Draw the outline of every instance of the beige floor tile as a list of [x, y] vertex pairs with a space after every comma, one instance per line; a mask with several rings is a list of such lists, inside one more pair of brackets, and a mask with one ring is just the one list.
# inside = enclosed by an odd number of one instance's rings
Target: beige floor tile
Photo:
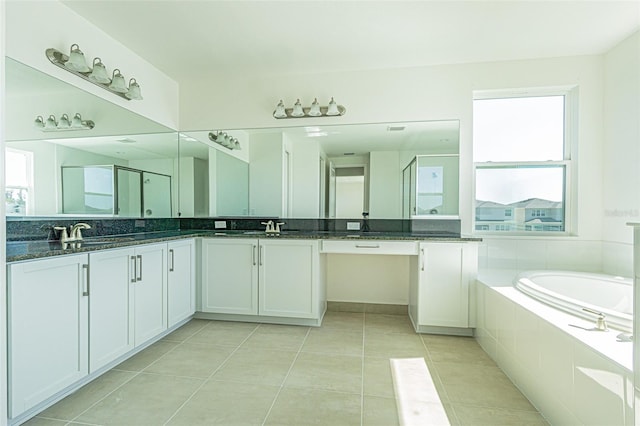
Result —
[[393, 384], [393, 379], [389, 359], [383, 358], [364, 357], [364, 394], [368, 396], [376, 396], [386, 398], [395, 398], [395, 394]]
[[303, 344], [310, 327], [278, 325], [266, 324], [261, 324], [257, 330], [243, 343], [243, 347], [248, 348], [286, 350], [298, 351]]
[[535, 411], [535, 409], [530, 403], [500, 369], [496, 367], [471, 365], [466, 365], [462, 363], [433, 363], [451, 403], [456, 403], [488, 407]]
[[341, 331], [353, 331], [362, 332], [364, 329], [364, 313], [342, 312], [326, 312], [321, 327], [323, 329], [337, 329]]
[[179, 343], [175, 342], [160, 341], [153, 344], [115, 367], [114, 369], [130, 371], [141, 371], [157, 360], [168, 352], [176, 347]]
[[304, 352], [329, 353], [336, 354], [362, 356], [363, 350], [363, 331], [342, 331], [337, 329], [315, 328], [310, 330], [308, 335], [301, 350]]
[[365, 334], [376, 333], [399, 333], [417, 335], [409, 319], [408, 315], [392, 315], [365, 313]]
[[391, 398], [384, 398], [364, 395], [363, 423], [364, 426], [395, 426], [400, 424], [399, 422], [396, 403], [395, 399]]
[[236, 322], [214, 321], [210, 321], [207, 325], [184, 341], [188, 343], [222, 346], [230, 346], [237, 347], [243, 342], [258, 328], [258, 324]]
[[124, 426], [125, 425], [156, 425], [165, 423], [175, 412], [202, 384], [203, 380], [194, 378], [172, 377], [141, 373], [102, 400], [76, 419], [77, 421], [95, 424]]
[[432, 361], [437, 362], [459, 362], [467, 364], [472, 364], [485, 365], [495, 367], [495, 363], [478, 344], [474, 338], [469, 337], [447, 336], [422, 334], [421, 336], [426, 346]]
[[221, 380], [236, 381], [248, 383], [263, 384], [281, 386], [296, 356], [296, 352], [290, 351], [280, 351], [257, 349], [248, 349], [240, 348], [233, 354], [225, 364], [213, 377], [214, 380]]
[[209, 321], [205, 320], [197, 319], [193, 319], [163, 338], [162, 340], [167, 341], [171, 341], [182, 342], [193, 335], [207, 325]]
[[65, 426], [68, 422], [64, 420], [61, 420], [43, 417], [37, 416], [22, 424], [25, 426]]
[[307, 353], [300, 353], [293, 366], [285, 382], [285, 387], [298, 387], [320, 389], [342, 392], [361, 394], [362, 385], [362, 357], [357, 357], [340, 355]]
[[145, 372], [158, 374], [190, 377], [207, 378], [225, 361], [234, 350], [234, 348], [225, 346], [213, 346], [197, 344], [183, 343], [144, 370]]
[[135, 376], [135, 372], [115, 370], [110, 370], [101, 376], [47, 409], [40, 414], [40, 416], [50, 418], [71, 421], [85, 410], [121, 385]]
[[266, 420], [265, 425], [282, 426], [322, 425], [333, 426], [359, 426], [361, 422], [361, 396], [354, 394], [346, 394], [322, 390], [285, 388], [279, 394], [271, 411]]
[[365, 332], [364, 346], [365, 348], [365, 356], [370, 357], [396, 358], [417, 357], [427, 357], [427, 352], [422, 341], [419, 336], [415, 334], [377, 333], [371, 333]]
[[279, 390], [279, 386], [219, 381], [212, 380], [206, 383], [177, 413], [167, 424], [172, 425], [181, 425], [188, 426], [221, 424], [222, 425], [261, 425], [265, 418]]
[[456, 414], [462, 426], [492, 425], [493, 426], [510, 426], [514, 425], [523, 426], [543, 426], [548, 424], [540, 414], [536, 412], [481, 407], [458, 404], [452, 404]]

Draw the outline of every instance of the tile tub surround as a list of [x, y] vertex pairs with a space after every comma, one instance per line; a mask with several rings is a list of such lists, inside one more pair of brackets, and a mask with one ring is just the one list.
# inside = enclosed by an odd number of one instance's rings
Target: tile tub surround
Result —
[[570, 324], [588, 328], [595, 326], [592, 321], [583, 320], [552, 308], [528, 297], [510, 285], [517, 271], [507, 270], [481, 271], [478, 277], [477, 294], [478, 311], [476, 334], [476, 340], [489, 355], [539, 410], [551, 424], [580, 424], [611, 425], [633, 424], [633, 413], [632, 350], [631, 343], [615, 341], [619, 331], [601, 332], [590, 332], [568, 325]]
[[[114, 368], [83, 388], [42, 412], [25, 424], [86, 424], [205, 425], [222, 424], [289, 425], [369, 425], [392, 426], [398, 424], [397, 408], [389, 358], [413, 357], [424, 358], [451, 425], [510, 425], [515, 424], [546, 425], [544, 420], [472, 338], [415, 334], [407, 316], [364, 313], [328, 312], [321, 328], [197, 320], [193, 320], [155, 344]], [[429, 402], [416, 401], [419, 410], [430, 410]]]

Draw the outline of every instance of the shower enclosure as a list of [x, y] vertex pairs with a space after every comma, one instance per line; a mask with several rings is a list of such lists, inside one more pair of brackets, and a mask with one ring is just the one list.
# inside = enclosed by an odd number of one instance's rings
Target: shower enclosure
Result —
[[433, 215], [457, 216], [459, 204], [458, 199], [459, 190], [458, 186], [459, 162], [458, 155], [417, 155], [403, 171], [403, 218], [407, 219], [423, 217]]
[[94, 165], [90, 166], [62, 166], [62, 214], [97, 214], [112, 215], [122, 217], [165, 218], [172, 216], [171, 181], [171, 176], [125, 167], [113, 165]]

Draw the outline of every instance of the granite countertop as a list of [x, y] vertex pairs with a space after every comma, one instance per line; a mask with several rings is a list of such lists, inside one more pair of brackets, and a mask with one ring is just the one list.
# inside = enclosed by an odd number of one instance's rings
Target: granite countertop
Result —
[[112, 235], [86, 238], [81, 242], [74, 242], [63, 244], [58, 241], [33, 240], [29, 241], [8, 241], [6, 245], [6, 259], [7, 263], [61, 255], [75, 254], [109, 249], [198, 237], [217, 238], [262, 238], [348, 240], [404, 240], [427, 241], [481, 241], [481, 238], [461, 236], [457, 234], [443, 232], [429, 233], [375, 232], [295, 231], [284, 231], [277, 235], [267, 235], [264, 231], [226, 230], [215, 231], [209, 230], [173, 230], [119, 235]]

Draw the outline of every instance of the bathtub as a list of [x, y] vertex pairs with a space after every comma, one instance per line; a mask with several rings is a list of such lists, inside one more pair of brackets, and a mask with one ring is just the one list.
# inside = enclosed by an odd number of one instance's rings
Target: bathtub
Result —
[[513, 283], [516, 288], [531, 297], [556, 308], [577, 316], [587, 319], [595, 320], [596, 315], [583, 311], [584, 307], [605, 314], [608, 326], [617, 329], [628, 332], [632, 332], [633, 324], [633, 279], [600, 274], [578, 272], [541, 270], [523, 272], [516, 276]]

